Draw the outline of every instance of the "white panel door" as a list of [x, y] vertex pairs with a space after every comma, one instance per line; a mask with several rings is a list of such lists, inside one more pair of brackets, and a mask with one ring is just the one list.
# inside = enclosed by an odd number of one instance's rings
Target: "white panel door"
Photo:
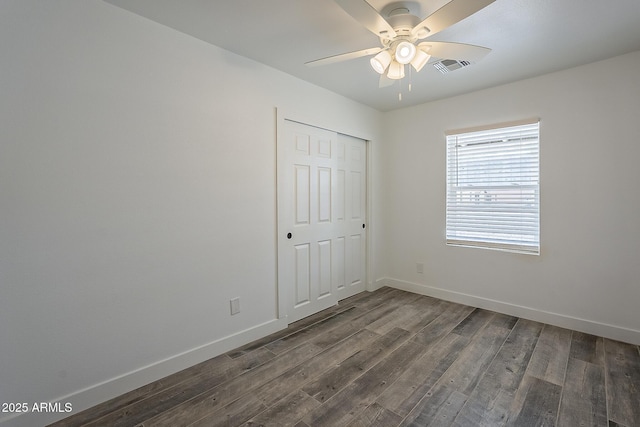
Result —
[[364, 230], [366, 205], [366, 145], [364, 141], [344, 136], [325, 130], [285, 120], [285, 129], [278, 142], [278, 290], [285, 293], [288, 321], [292, 322], [336, 304], [338, 300], [364, 290], [365, 284], [365, 255], [366, 235]]
[[338, 192], [344, 195], [344, 221], [341, 233], [344, 237], [344, 255], [340, 254], [341, 262], [344, 266], [344, 286], [337, 286], [338, 299], [343, 299], [365, 290], [366, 280], [366, 205], [366, 175], [366, 142], [360, 139], [338, 134], [338, 145], [341, 152], [344, 145], [344, 160], [339, 159], [338, 170], [338, 175], [344, 175], [344, 187]]

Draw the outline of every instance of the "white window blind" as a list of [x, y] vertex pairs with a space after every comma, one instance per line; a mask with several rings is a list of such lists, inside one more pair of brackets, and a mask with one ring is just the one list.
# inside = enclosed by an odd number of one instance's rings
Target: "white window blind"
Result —
[[458, 133], [447, 134], [447, 189], [446, 212], [446, 242], [450, 245], [472, 246], [528, 253], [539, 254], [539, 122]]

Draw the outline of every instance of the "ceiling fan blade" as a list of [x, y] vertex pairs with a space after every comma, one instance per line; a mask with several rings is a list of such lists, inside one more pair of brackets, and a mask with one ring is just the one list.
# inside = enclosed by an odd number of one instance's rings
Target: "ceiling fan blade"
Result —
[[374, 8], [365, 0], [335, 0], [338, 5], [370, 31], [379, 37], [391, 39], [397, 35], [395, 31], [389, 23], [382, 17], [378, 11]]
[[379, 84], [379, 88], [382, 88], [387, 87], [392, 85], [397, 81], [387, 77], [386, 74], [382, 74], [380, 75]]
[[[433, 35], [466, 18], [477, 12], [495, 1], [496, 0], [452, 0], [436, 11], [412, 29], [412, 34], [417, 37], [419, 34], [422, 38]], [[429, 30], [428, 35], [424, 31], [425, 27]]]
[[380, 52], [384, 48], [378, 48], [376, 47], [342, 54], [331, 56], [324, 58], [307, 62], [304, 64], [310, 67], [325, 65], [352, 59], [359, 58], [365, 56], [372, 55]]
[[419, 43], [418, 47], [427, 51], [428, 54], [435, 58], [461, 60], [476, 62], [485, 57], [491, 50], [491, 49], [479, 46], [450, 42], [431, 42], [430, 41]]

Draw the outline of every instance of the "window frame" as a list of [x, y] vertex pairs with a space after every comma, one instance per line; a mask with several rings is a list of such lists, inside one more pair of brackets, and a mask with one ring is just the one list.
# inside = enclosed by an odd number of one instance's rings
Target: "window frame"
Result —
[[[536, 118], [525, 120], [450, 131], [445, 132], [446, 149], [445, 240], [447, 246], [472, 247], [536, 255], [540, 255], [540, 120]], [[460, 184], [463, 179], [466, 184]]]

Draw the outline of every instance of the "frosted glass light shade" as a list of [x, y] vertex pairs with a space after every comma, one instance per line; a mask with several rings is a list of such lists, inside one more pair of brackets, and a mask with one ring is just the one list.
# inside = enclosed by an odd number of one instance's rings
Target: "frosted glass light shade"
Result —
[[396, 80], [404, 78], [405, 74], [404, 67], [404, 65], [395, 61], [393, 61], [389, 66], [388, 70], [387, 75], [388, 78]]
[[411, 64], [418, 73], [427, 63], [431, 56], [422, 50], [421, 49], [417, 49], [414, 59], [411, 62]]
[[391, 61], [391, 55], [386, 50], [379, 53], [370, 60], [371, 65], [374, 70], [379, 74], [383, 74], [389, 65]]
[[408, 64], [413, 60], [417, 50], [415, 44], [404, 41], [397, 45], [395, 54], [395, 58], [398, 63], [403, 64]]

